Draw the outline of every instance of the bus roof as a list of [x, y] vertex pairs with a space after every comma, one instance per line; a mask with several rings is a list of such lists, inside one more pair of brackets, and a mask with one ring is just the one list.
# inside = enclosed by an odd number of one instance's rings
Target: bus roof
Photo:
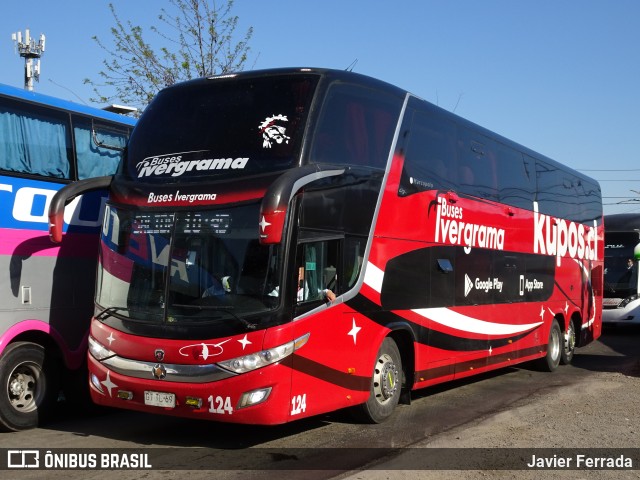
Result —
[[166, 88], [179, 88], [183, 85], [187, 86], [193, 83], [204, 83], [216, 80], [237, 79], [283, 75], [304, 75], [315, 74], [333, 80], [339, 80], [353, 82], [367, 86], [383, 89], [402, 96], [408, 92], [396, 86], [378, 79], [354, 72], [324, 68], [292, 67], [288, 68], [279, 68], [243, 71], [200, 78], [172, 85]]
[[134, 126], [136, 122], [135, 118], [117, 114], [97, 108], [80, 104], [54, 97], [18, 88], [3, 84], [0, 84], [0, 96], [12, 98], [28, 102], [45, 105], [77, 113], [125, 124]]
[[573, 175], [599, 187], [598, 183], [592, 178], [571, 168], [564, 164], [511, 140], [427, 101], [408, 91], [389, 83], [366, 75], [344, 70], [339, 70], [324, 68], [296, 67], [280, 68], [244, 71], [200, 78], [179, 83], [167, 87], [164, 89], [188, 88], [192, 85], [199, 85], [217, 80], [244, 79], [277, 75], [293, 75], [316, 74], [328, 80], [334, 80], [355, 83], [364, 86], [384, 90], [392, 94], [403, 96], [410, 94], [423, 101], [440, 114], [456, 124], [478, 132], [487, 137], [497, 142], [511, 147], [529, 156], [542, 160], [563, 170], [569, 172]]

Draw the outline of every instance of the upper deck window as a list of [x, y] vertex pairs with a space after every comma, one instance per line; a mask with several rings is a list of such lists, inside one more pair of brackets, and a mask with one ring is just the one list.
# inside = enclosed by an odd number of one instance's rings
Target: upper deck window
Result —
[[318, 77], [311, 75], [260, 76], [247, 79], [213, 79], [189, 83], [160, 92], [144, 113], [131, 137], [125, 164], [125, 173], [130, 177], [151, 182], [183, 181], [191, 178], [216, 175], [238, 175], [282, 170], [297, 164], [306, 120]]
[[310, 161], [314, 163], [344, 164], [349, 165], [365, 166], [384, 169], [387, 161], [402, 102], [401, 98], [373, 89], [342, 83], [336, 83], [329, 90], [323, 105], [318, 124], [314, 134], [313, 145], [310, 155]]

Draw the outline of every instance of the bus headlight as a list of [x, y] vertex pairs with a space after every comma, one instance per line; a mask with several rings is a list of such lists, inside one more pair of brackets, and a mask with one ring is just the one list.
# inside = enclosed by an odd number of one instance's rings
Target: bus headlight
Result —
[[96, 360], [101, 361], [111, 357], [115, 356], [115, 353], [111, 351], [101, 344], [95, 339], [90, 335], [88, 341], [89, 347], [89, 351]]
[[302, 347], [308, 340], [310, 334], [308, 333], [297, 339], [282, 345], [266, 350], [220, 362], [216, 364], [225, 369], [239, 374], [244, 373], [261, 368], [280, 361], [292, 354], [296, 350]]

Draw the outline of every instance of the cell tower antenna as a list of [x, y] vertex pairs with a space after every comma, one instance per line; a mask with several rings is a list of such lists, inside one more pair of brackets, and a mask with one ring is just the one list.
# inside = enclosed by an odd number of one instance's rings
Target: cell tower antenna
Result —
[[39, 81], [40, 73], [40, 58], [45, 50], [45, 35], [41, 34], [38, 41], [30, 36], [29, 29], [25, 29], [24, 39], [21, 32], [13, 33], [12, 38], [16, 45], [19, 55], [25, 59], [25, 89], [29, 91], [34, 91], [33, 80]]

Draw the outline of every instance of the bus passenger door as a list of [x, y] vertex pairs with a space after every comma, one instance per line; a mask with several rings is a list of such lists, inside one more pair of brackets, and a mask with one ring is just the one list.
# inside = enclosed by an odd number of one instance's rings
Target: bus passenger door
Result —
[[329, 237], [323, 238], [308, 236], [300, 240], [297, 249], [294, 273], [296, 277], [295, 310], [295, 318], [293, 325], [295, 338], [309, 333], [308, 342], [293, 355], [290, 415], [292, 419], [298, 416], [314, 415], [350, 405], [363, 402], [368, 398], [370, 381], [370, 367], [367, 363], [375, 353], [370, 352], [373, 336], [381, 329], [374, 329], [372, 324], [362, 313], [350, 311], [340, 299], [332, 301], [333, 295], [340, 296], [358, 276], [352, 269], [359, 269], [361, 265], [357, 255], [348, 255], [349, 259], [345, 258], [344, 251], [358, 252], [350, 239]]

